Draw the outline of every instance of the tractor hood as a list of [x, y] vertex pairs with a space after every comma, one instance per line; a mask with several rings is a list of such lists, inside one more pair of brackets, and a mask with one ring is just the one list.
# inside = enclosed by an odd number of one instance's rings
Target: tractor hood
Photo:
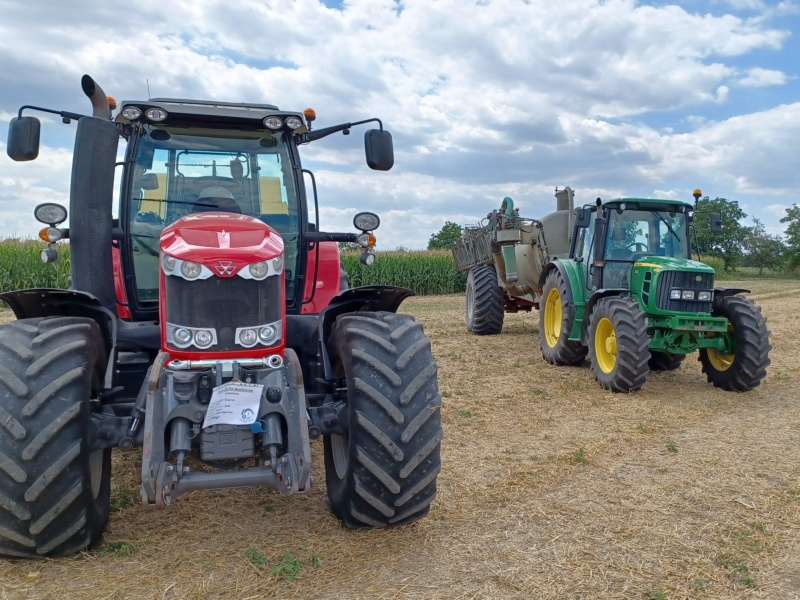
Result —
[[679, 258], [651, 255], [653, 256], [645, 256], [638, 259], [634, 262], [634, 269], [645, 267], [652, 268], [655, 272], [664, 271], [687, 271], [703, 273], [714, 273], [714, 269], [704, 263], [692, 260]]
[[190, 261], [208, 265], [222, 261], [229, 267], [223, 270], [217, 269], [219, 276], [230, 277], [246, 265], [254, 262], [268, 260], [280, 256], [284, 250], [283, 240], [280, 235], [258, 219], [244, 215], [225, 212], [209, 212], [187, 215], [164, 229], [161, 235], [161, 249], [165, 254], [184, 261]]

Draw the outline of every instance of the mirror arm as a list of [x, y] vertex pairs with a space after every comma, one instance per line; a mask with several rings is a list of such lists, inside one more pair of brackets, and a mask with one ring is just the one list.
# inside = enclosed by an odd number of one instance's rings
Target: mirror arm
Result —
[[22, 117], [23, 110], [26, 109], [36, 110], [52, 114], [56, 114], [60, 116], [68, 122], [71, 120], [78, 120], [86, 115], [79, 114], [65, 111], [58, 111], [50, 109], [35, 106], [31, 105], [25, 105], [20, 108], [18, 114], [18, 118]]
[[323, 232], [317, 231], [306, 231], [304, 235], [305, 241], [310, 243], [317, 242], [326, 242], [331, 241], [336, 242], [357, 243], [358, 239], [358, 234], [350, 233]]
[[318, 140], [334, 133], [342, 131], [349, 135], [349, 129], [354, 126], [374, 122], [378, 123], [380, 130], [383, 130], [383, 128], [381, 120], [377, 118], [372, 118], [364, 120], [350, 123], [350, 122], [311, 131], [305, 133], [299, 134], [301, 144]]

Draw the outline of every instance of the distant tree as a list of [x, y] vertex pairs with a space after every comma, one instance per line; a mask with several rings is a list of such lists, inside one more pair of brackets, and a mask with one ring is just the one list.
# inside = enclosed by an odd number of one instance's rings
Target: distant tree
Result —
[[759, 268], [759, 275], [761, 275], [764, 268], [777, 268], [782, 262], [785, 249], [784, 242], [779, 236], [768, 234], [763, 224], [759, 219], [754, 217], [753, 220], [754, 224], [749, 230], [748, 236], [745, 241], [745, 245], [748, 252], [748, 265]]
[[787, 256], [790, 268], [793, 269], [800, 265], [800, 207], [796, 204], [786, 210], [787, 215], [779, 221], [788, 224], [785, 232], [786, 236]]
[[363, 248], [357, 243], [353, 242], [339, 242], [338, 245], [340, 252], [349, 251], [359, 251]]
[[[748, 216], [739, 206], [737, 201], [732, 201], [722, 198], [711, 199], [704, 197], [698, 203], [694, 219], [694, 230], [692, 238], [692, 247], [694, 251], [698, 250], [695, 243], [695, 236], [701, 259], [705, 256], [711, 256], [723, 259], [725, 270], [734, 270], [739, 263], [744, 253], [744, 244], [749, 232], [748, 228], [739, 223]], [[719, 213], [722, 220], [723, 228], [721, 232], [711, 232], [710, 227], [710, 217], [713, 212]]]
[[439, 232], [431, 235], [427, 248], [428, 250], [437, 249], [447, 249], [452, 248], [462, 235], [462, 229], [458, 224], [448, 221], [447, 221]]

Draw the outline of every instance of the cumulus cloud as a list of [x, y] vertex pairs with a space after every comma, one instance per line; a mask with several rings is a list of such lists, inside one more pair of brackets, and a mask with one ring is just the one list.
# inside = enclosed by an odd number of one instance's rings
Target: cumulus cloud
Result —
[[[385, 213], [382, 230], [384, 244], [423, 247], [446, 220], [474, 223], [509, 194], [533, 217], [553, 210], [553, 187], [571, 184], [582, 201], [615, 195], [685, 197], [699, 184], [722, 191], [717, 195], [768, 194], [780, 203], [798, 181], [785, 146], [800, 133], [798, 105], [784, 104], [756, 113], [739, 112], [739, 90], [785, 83], [792, 75], [764, 64], [743, 69], [738, 61], [765, 50], [780, 54], [790, 32], [769, 24], [778, 7], [745, 0], [726, 5], [734, 14], [709, 10], [702, 3], [666, 4], [615, 0], [576, 0], [569, 2], [503, 0], [469, 3], [458, 0], [349, 0], [334, 9], [317, 0], [243, 0], [234, 4], [210, 0], [175, 0], [165, 12], [161, 1], [142, 0], [122, 18], [107, 2], [88, 0], [82, 5], [79, 27], [62, 27], [75, 16], [63, 2], [9, 3], [0, 24], [0, 113], [9, 116], [28, 103], [81, 112], [89, 108], [78, 87], [80, 75], [88, 71], [117, 99], [144, 98], [149, 87], [153, 95], [274, 103], [289, 109], [316, 108], [319, 127], [378, 115], [395, 136], [396, 167], [387, 174], [366, 169], [358, 129], [349, 137], [333, 136], [304, 148], [305, 165], [317, 172], [324, 228], [349, 229], [352, 213], [368, 207]], [[52, 122], [42, 129], [49, 138], [36, 167], [20, 166], [0, 157], [0, 178], [11, 183], [0, 193], [0, 236], [22, 223], [16, 215], [29, 214], [30, 188], [45, 189], [64, 199], [69, 186], [68, 171], [41, 168], [42, 160], [68, 160], [70, 131]], [[678, 128], [647, 125], [649, 118], [671, 116]]]

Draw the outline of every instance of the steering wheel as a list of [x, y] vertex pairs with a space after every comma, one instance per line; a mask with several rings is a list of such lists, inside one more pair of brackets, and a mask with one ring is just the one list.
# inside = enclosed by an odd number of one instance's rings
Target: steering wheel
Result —
[[625, 248], [634, 252], [641, 252], [647, 254], [648, 250], [647, 246], [643, 243], [638, 242], [634, 242], [625, 247]]

